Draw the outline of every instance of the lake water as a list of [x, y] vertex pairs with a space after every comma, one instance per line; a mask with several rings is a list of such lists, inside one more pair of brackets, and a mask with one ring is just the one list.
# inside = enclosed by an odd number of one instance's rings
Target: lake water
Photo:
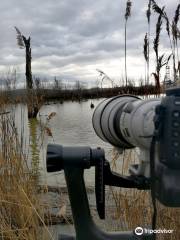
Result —
[[[101, 147], [105, 149], [106, 155], [108, 157], [110, 157], [110, 150], [112, 150], [112, 146], [109, 144], [102, 141], [96, 134], [93, 128], [92, 123], [92, 117], [94, 109], [91, 109], [90, 106], [91, 100], [78, 103], [80, 102], [65, 102], [62, 104], [56, 103], [58, 104], [52, 104], [43, 106], [40, 111], [40, 117], [43, 122], [47, 115], [51, 113], [51, 112], [55, 112], [57, 114], [49, 121], [49, 128], [51, 129], [53, 137], [49, 137], [45, 139], [44, 145], [44, 149], [46, 149], [47, 143], [55, 143], [67, 146], [89, 146], [93, 148]], [[56, 173], [55, 174], [45, 173], [45, 158], [46, 152], [43, 152], [41, 164], [41, 181], [47, 181], [48, 185], [55, 185], [59, 184], [63, 185], [65, 184], [63, 176]], [[94, 179], [94, 171], [91, 169], [87, 170], [85, 175], [87, 184], [93, 185]], [[93, 100], [95, 107], [103, 100]]]
[[[25, 105], [20, 104], [12, 107], [15, 115], [16, 123], [20, 138], [23, 138], [23, 143], [25, 151], [29, 156], [32, 148], [29, 148], [29, 144], [35, 147], [37, 144], [38, 148], [34, 150], [40, 154], [39, 170], [40, 168], [40, 183], [43, 185], [51, 185], [53, 186], [66, 185], [64, 178], [63, 172], [53, 173], [46, 173], [46, 151], [48, 143], [54, 143], [66, 146], [89, 146], [93, 148], [101, 147], [105, 149], [106, 157], [109, 158], [111, 157], [111, 153], [110, 153], [113, 148], [110, 144], [102, 141], [96, 134], [93, 128], [92, 123], [92, 117], [94, 109], [90, 108], [91, 101], [91, 100], [80, 102], [73, 102], [69, 101], [62, 104], [58, 103], [52, 103], [41, 107], [37, 121], [33, 122], [33, 121], [28, 122], [27, 115], [27, 110]], [[86, 184], [90, 185], [94, 185], [94, 170], [90, 169], [85, 171]], [[45, 130], [41, 131], [44, 126], [48, 127], [52, 133], [52, 137], [47, 135]], [[47, 123], [47, 116], [52, 112], [56, 113], [54, 117]], [[103, 99], [98, 100], [93, 100], [93, 103], [96, 107]]]

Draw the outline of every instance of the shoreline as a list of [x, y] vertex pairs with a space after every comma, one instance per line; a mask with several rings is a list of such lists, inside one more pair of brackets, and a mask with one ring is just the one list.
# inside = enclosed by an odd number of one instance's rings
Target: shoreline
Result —
[[[31, 93], [35, 96], [44, 98], [43, 99], [43, 101], [47, 102], [52, 100], [56, 100], [61, 102], [66, 101], [81, 101], [91, 99], [105, 98], [109, 98], [118, 95], [128, 94], [132, 95], [141, 96], [158, 95], [164, 92], [165, 91], [161, 88], [159, 91], [155, 86], [142, 86], [138, 87], [132, 86], [124, 87], [106, 88], [78, 89], [44, 89], [46, 88], [35, 89], [31, 90]], [[6, 97], [9, 101], [24, 102], [24, 101], [27, 97], [28, 90], [24, 89], [15, 89], [11, 90], [2, 90], [0, 95]]]

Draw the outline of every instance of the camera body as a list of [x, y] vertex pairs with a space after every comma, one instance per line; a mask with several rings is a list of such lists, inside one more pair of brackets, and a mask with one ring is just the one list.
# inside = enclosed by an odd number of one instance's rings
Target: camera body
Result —
[[166, 97], [163, 98], [160, 105], [156, 107], [156, 112], [154, 120], [155, 128], [156, 149], [157, 155], [154, 160], [154, 176], [155, 197], [162, 203], [167, 206], [174, 207], [180, 207], [180, 145], [180, 88], [173, 88], [166, 91]]

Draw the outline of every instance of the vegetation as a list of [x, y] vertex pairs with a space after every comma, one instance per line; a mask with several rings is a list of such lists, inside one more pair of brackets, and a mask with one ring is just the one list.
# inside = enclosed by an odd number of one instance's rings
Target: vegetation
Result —
[[[146, 15], [148, 23], [148, 30], [145, 35], [144, 40], [143, 51], [146, 64], [145, 73], [145, 85], [148, 86], [149, 84], [149, 80], [150, 74], [149, 69], [150, 59], [150, 39], [151, 21], [152, 9], [158, 16], [156, 27], [155, 36], [153, 42], [153, 49], [155, 53], [156, 64], [155, 71], [151, 73], [154, 77], [156, 89], [156, 94], [161, 93], [162, 91], [162, 86], [161, 82], [165, 82], [161, 78], [160, 74], [162, 67], [166, 66], [167, 68], [172, 56], [173, 62], [173, 71], [174, 75], [172, 81], [174, 85], [179, 81], [180, 77], [180, 65], [178, 47], [178, 42], [180, 38], [180, 31], [178, 27], [179, 18], [180, 14], [180, 4], [178, 4], [176, 9], [174, 18], [170, 21], [164, 7], [159, 7], [157, 3], [153, 0], [149, 0]], [[170, 42], [171, 54], [167, 56], [164, 54], [159, 55], [160, 35], [164, 23], [165, 21], [166, 30]], [[125, 86], [128, 87], [129, 80], [127, 74], [127, 36], [127, 21], [131, 14], [132, 2], [128, 0], [126, 4], [125, 23]], [[105, 79], [105, 75], [103, 74], [103, 80]], [[101, 69], [100, 72], [104, 73]], [[108, 79], [112, 79], [109, 76]]]
[[125, 19], [125, 74], [126, 86], [126, 88], [128, 83], [127, 68], [127, 62], [126, 57], [127, 59], [127, 52], [126, 54], [127, 50], [127, 21], [128, 19], [131, 15], [131, 10], [132, 2], [129, 0], [127, 0], [126, 6]]
[[[146, 228], [151, 228], [151, 223], [153, 211], [152, 210], [151, 195], [150, 191], [145, 191], [134, 189], [126, 189], [112, 188], [111, 186], [107, 192], [107, 206], [109, 203], [111, 207], [113, 201], [115, 205], [115, 209], [107, 208], [106, 214], [108, 225], [104, 225], [108, 230], [113, 229], [117, 231], [122, 230], [127, 230], [134, 229], [139, 226]], [[180, 208], [168, 208], [157, 202], [157, 210], [158, 208], [157, 217], [157, 224], [156, 229], [172, 229], [174, 234], [157, 234], [157, 240], [175, 240], [180, 238], [179, 224], [179, 220]], [[112, 154], [113, 157], [111, 165], [114, 171], [118, 172], [122, 174], [128, 174], [129, 165], [138, 163], [138, 155], [135, 149], [131, 150], [127, 150], [121, 155], [114, 150]], [[123, 163], [121, 168], [118, 167], [118, 162], [120, 161]], [[109, 197], [112, 196], [112, 198]]]
[[37, 239], [53, 239], [52, 235], [46, 225], [44, 219], [45, 212], [47, 211], [47, 207], [43, 206], [42, 202], [38, 194], [37, 179], [31, 169], [27, 155], [24, 151], [23, 146], [23, 137], [19, 135], [16, 126], [13, 112], [11, 110], [7, 112], [7, 106], [1, 98], [0, 107], [0, 132], [1, 130], [0, 139], [0, 167], [1, 171], [0, 178], [0, 202], [1, 206], [0, 211], [0, 239], [10, 240]]

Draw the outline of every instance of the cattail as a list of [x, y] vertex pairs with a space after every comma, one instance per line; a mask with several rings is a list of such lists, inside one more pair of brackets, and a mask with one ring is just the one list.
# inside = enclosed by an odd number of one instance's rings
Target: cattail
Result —
[[147, 34], [146, 32], [144, 39], [144, 52], [143, 50], [145, 60], [146, 60], [147, 63], [148, 61], [148, 45], [149, 43]]
[[150, 34], [150, 20], [151, 14], [152, 0], [149, 0], [147, 12], [146, 10], [146, 14], [148, 22], [148, 37], [146, 34], [144, 41], [144, 54], [147, 64], [147, 84], [149, 84], [149, 58], [150, 48], [149, 44]]
[[129, 0], [128, 0], [126, 4], [126, 11], [125, 16], [126, 22], [128, 19], [131, 15], [131, 10], [132, 2]]
[[170, 25], [168, 17], [166, 19], [166, 30], [168, 34], [169, 38], [170, 36]]
[[127, 73], [127, 59], [126, 61], [127, 57], [126, 55], [127, 49], [127, 35], [126, 37], [127, 33], [127, 21], [128, 19], [131, 15], [131, 10], [132, 2], [129, 0], [126, 2], [126, 6], [125, 19], [125, 48], [124, 46], [125, 54], [125, 71], [126, 87], [127, 87], [128, 80]]
[[152, 7], [155, 12], [162, 15], [162, 16], [166, 21], [166, 30], [168, 34], [169, 38], [170, 36], [170, 25], [168, 17], [165, 11], [164, 10], [165, 7], [161, 8], [160, 8], [154, 0], [150, 0], [152, 1]]
[[160, 8], [154, 0], [152, 0], [152, 7], [155, 12], [159, 14], [164, 15], [164, 9], [163, 8], [165, 7], [161, 8]]
[[161, 14], [159, 14], [158, 20], [156, 26], [156, 36], [153, 43], [154, 45], [154, 47], [153, 47], [156, 54], [157, 59], [158, 61], [158, 51], [159, 41], [161, 29], [162, 23], [162, 15], [164, 10], [164, 6], [161, 10]]
[[148, 23], [150, 23], [151, 9], [152, 0], [149, 0], [148, 7], [148, 8], [146, 12], [147, 20], [148, 18]]
[[178, 4], [177, 9], [176, 9], [174, 18], [172, 22], [172, 33], [173, 37], [177, 42], [178, 36], [178, 29], [177, 24], [179, 20], [180, 10], [180, 4]]
[[180, 12], [180, 4], [178, 4], [177, 9], [176, 8], [174, 19], [174, 24], [175, 22], [176, 26], [179, 20]]

